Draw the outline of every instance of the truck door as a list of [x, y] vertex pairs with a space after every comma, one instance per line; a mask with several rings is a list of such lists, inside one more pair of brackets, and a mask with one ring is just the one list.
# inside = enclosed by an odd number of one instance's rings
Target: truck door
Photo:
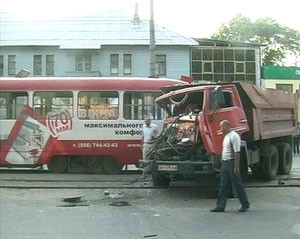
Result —
[[246, 116], [239, 96], [236, 88], [233, 84], [229, 86], [222, 86], [222, 90], [225, 100], [225, 104], [221, 107], [214, 107], [212, 103], [212, 97], [214, 93], [214, 89], [212, 88], [208, 89], [206, 96], [206, 102], [205, 106], [204, 115], [207, 126], [206, 139], [205, 141], [210, 142], [207, 146], [208, 152], [217, 154], [221, 154], [222, 146], [223, 136], [220, 131], [220, 122], [223, 120], [227, 120], [231, 123], [231, 128], [235, 131], [240, 135], [244, 134], [245, 132], [249, 131], [249, 128]]

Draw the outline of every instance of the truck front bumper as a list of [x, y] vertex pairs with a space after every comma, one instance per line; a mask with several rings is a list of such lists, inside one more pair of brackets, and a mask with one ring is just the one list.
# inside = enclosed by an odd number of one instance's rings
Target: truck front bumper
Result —
[[153, 161], [153, 166], [152, 170], [163, 174], [170, 175], [183, 175], [187, 176], [198, 175], [203, 175], [212, 174], [216, 171], [213, 170], [212, 163], [210, 162], [205, 162], [185, 161], [179, 161], [181, 162], [173, 161], [155, 161], [154, 163]]

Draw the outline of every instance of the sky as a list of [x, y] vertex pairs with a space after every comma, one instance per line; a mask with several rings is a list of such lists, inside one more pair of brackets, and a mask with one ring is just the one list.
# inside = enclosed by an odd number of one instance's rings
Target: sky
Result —
[[[219, 28], [223, 23], [227, 23], [238, 14], [248, 17], [253, 21], [262, 18], [269, 17], [275, 20], [280, 24], [294, 29], [300, 31], [300, 22], [299, 18], [300, 12], [300, 0], [286, 0], [282, 1], [266, 0], [209, 0], [205, 1], [201, 0], [154, 0], [154, 19], [155, 23], [187, 37], [209, 38], [212, 34], [217, 32]], [[70, 0], [0, 0], [0, 12], [9, 12], [21, 18], [30, 19], [48, 19], [60, 17], [83, 16], [90, 16], [109, 15], [113, 12], [129, 17], [133, 17], [134, 13], [135, 3], [139, 3], [139, 15], [142, 20], [148, 20], [150, 15], [150, 0], [84, 0], [82, 1]]]

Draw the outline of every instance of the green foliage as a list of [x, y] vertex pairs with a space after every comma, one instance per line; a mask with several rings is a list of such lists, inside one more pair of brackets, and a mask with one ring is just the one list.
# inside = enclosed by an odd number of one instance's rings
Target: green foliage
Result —
[[300, 32], [282, 25], [278, 24], [276, 21], [269, 18], [262, 18], [252, 23], [250, 19], [239, 14], [228, 23], [226, 24], [222, 24], [217, 33], [212, 36], [213, 39], [224, 40], [237, 42], [258, 43], [263, 45], [263, 48], [262, 52], [263, 56], [263, 65], [282, 65], [284, 60], [288, 54], [296, 56], [300, 56]]

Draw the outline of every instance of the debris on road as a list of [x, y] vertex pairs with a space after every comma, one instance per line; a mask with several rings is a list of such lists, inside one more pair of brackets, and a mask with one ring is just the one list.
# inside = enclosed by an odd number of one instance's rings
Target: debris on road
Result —
[[131, 204], [129, 202], [125, 201], [115, 201], [110, 204], [108, 205], [115, 206], [131, 206]]
[[66, 202], [70, 202], [74, 203], [83, 202], [82, 198], [85, 196], [76, 196], [78, 197], [73, 197], [63, 198], [63, 201]]
[[157, 235], [155, 234], [151, 235], [145, 235], [144, 238], [146, 238], [157, 237]]

